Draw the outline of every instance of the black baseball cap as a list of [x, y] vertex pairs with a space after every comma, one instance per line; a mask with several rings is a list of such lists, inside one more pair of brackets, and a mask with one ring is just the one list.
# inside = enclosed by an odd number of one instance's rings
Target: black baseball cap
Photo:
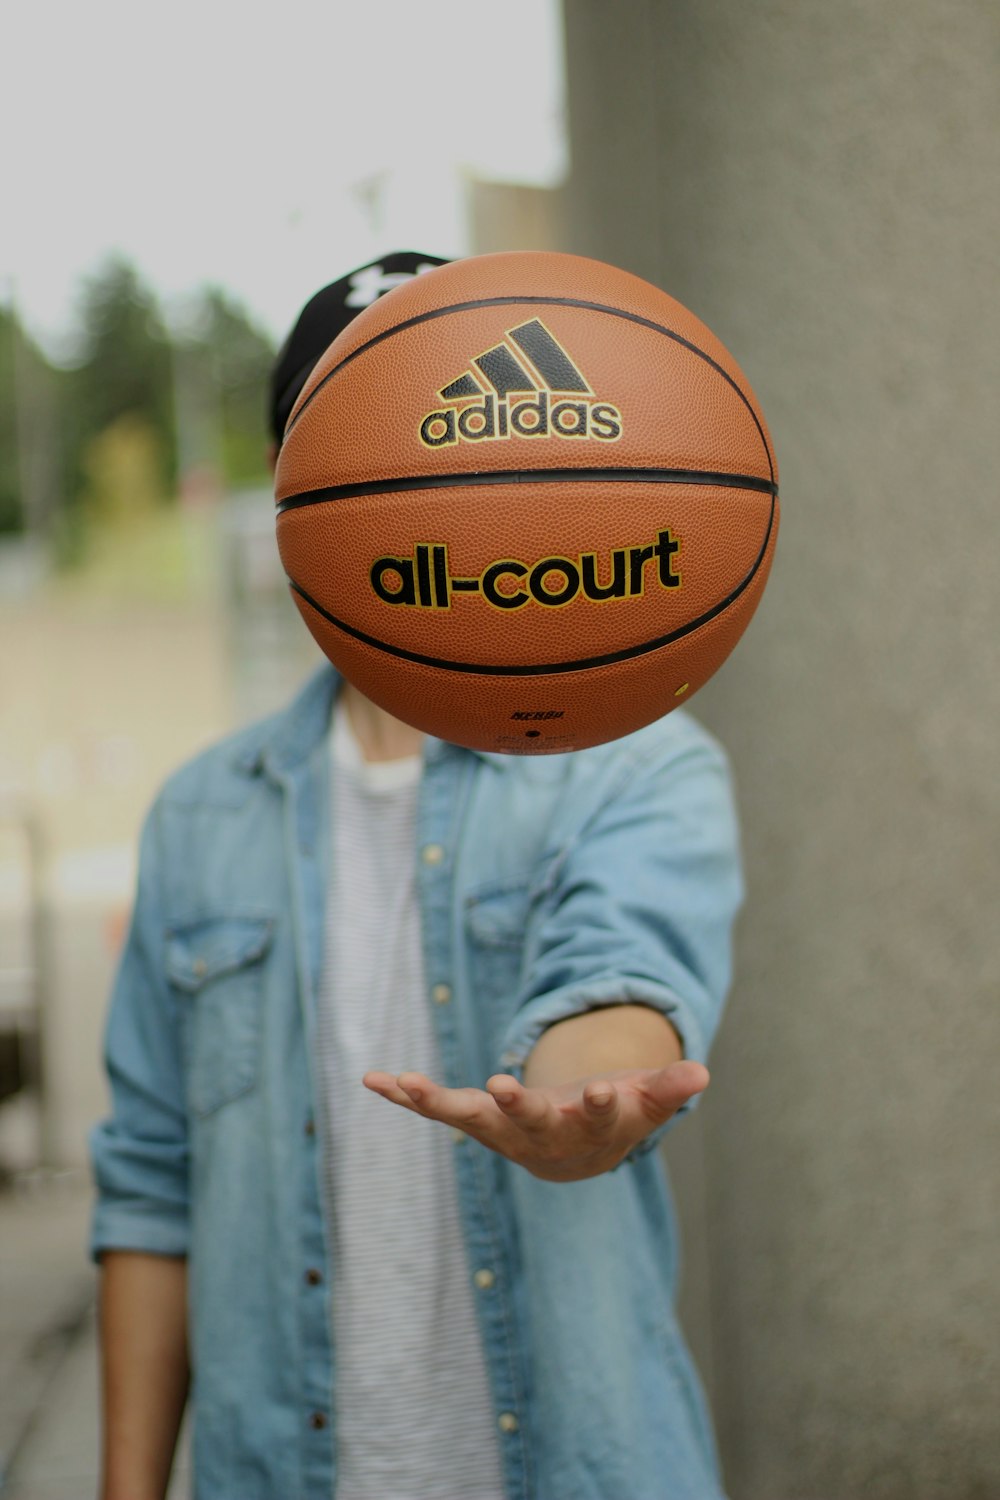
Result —
[[396, 286], [423, 272], [448, 263], [447, 259], [411, 251], [389, 253], [348, 274], [320, 290], [306, 303], [278, 355], [270, 378], [268, 409], [269, 425], [275, 444], [280, 447], [287, 422], [299, 394], [313, 368], [328, 346], [362, 309]]

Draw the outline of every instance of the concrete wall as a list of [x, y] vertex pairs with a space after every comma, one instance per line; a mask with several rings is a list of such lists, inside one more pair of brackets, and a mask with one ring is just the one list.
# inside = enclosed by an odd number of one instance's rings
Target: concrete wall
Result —
[[796, 0], [565, 2], [573, 170], [567, 247], [617, 262], [658, 282], [704, 317], [744, 365], [768, 415], [782, 468], [783, 530], [765, 603], [733, 659], [693, 706], [731, 747], [742, 795], [750, 892], [740, 943], [739, 978], [701, 1119], [672, 1146], [690, 1231], [688, 1317], [714, 1396], [731, 1493], [740, 1500], [983, 1500], [1000, 1495], [998, 1193], [1000, 1009], [998, 744], [1000, 740], [1000, 553], [997, 247], [1000, 242], [1000, 10], [988, 0]]

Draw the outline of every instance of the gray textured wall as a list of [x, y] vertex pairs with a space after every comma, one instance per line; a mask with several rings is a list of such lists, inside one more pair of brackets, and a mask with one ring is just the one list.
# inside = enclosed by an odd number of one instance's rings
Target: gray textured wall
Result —
[[739, 1500], [994, 1500], [1000, 1495], [1000, 1095], [995, 1076], [1000, 1050], [1000, 754], [1000, 462], [998, 262], [1000, 239], [1000, 8], [991, 0], [759, 0], [565, 1], [573, 171], [566, 247], [617, 262], [663, 285], [708, 321], [745, 367], [768, 415], [782, 468], [783, 530], [768, 595], [735, 657], [692, 706], [731, 747], [740, 786], [751, 893], [741, 931], [739, 977], [702, 1116], [672, 1146], [689, 1232], [688, 1320], [714, 1396], [731, 1493]]

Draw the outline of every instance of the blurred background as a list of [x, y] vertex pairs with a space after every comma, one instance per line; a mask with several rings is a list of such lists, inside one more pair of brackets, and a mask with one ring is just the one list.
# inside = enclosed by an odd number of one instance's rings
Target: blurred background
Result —
[[998, 326], [1000, 11], [987, 0], [757, 0], [509, 0], [505, 7], [385, 0], [374, 8], [290, 0], [279, 11], [181, 0], [160, 17], [100, 0], [9, 12], [0, 24], [7, 67], [0, 111], [0, 1494], [31, 1500], [91, 1494], [97, 1458], [91, 1272], [86, 1263], [85, 1130], [105, 1108], [99, 1058], [102, 1011], [128, 915], [138, 823], [166, 772], [220, 733], [285, 700], [318, 658], [287, 596], [277, 560], [265, 453], [264, 384], [274, 352], [305, 299], [331, 279], [391, 248], [459, 255], [502, 249], [567, 249], [613, 261], [663, 286], [709, 323], [746, 369], [770, 422], [782, 468], [783, 526], [772, 583], [746, 639], [693, 708], [730, 748], [741, 798], [749, 888], [733, 995], [705, 1105], [668, 1145], [686, 1238], [683, 1317], [711, 1396], [732, 1500], [995, 1500], [999, 1495], [1000, 968]]

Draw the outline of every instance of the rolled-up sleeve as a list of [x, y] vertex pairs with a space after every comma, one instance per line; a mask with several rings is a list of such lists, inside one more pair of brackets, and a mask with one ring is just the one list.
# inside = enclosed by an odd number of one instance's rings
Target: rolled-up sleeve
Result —
[[111, 1115], [91, 1130], [90, 1145], [97, 1195], [92, 1225], [91, 1252], [96, 1259], [104, 1250], [119, 1249], [183, 1256], [188, 1250], [188, 1141], [177, 995], [168, 988], [163, 971], [163, 911], [159, 894], [158, 809], [154, 808], [143, 832], [137, 893], [130, 930], [114, 987], [105, 1036], [105, 1061], [112, 1099]]
[[681, 1037], [685, 1058], [706, 1062], [731, 979], [733, 925], [742, 897], [738, 826], [727, 759], [713, 740], [700, 733], [678, 753], [626, 760], [600, 804], [556, 862], [529, 928], [525, 976], [518, 1007], [502, 1044], [500, 1066], [518, 1075], [541, 1033], [554, 1023], [594, 1008], [623, 1003], [645, 1003], [665, 1015]]

